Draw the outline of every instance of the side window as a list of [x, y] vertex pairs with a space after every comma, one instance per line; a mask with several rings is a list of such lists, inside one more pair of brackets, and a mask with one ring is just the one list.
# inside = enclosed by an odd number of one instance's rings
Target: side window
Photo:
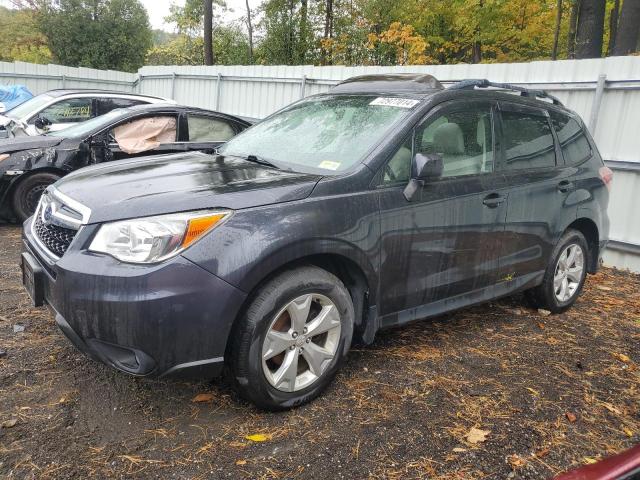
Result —
[[125, 108], [137, 105], [143, 104], [144, 102], [138, 100], [121, 98], [98, 98], [96, 104], [97, 102], [97, 109], [96, 116], [103, 115], [115, 109], [120, 108]]
[[133, 154], [155, 149], [162, 144], [171, 143], [176, 141], [177, 129], [177, 124], [176, 117], [164, 115], [164, 116], [147, 117], [136, 119], [120, 125], [112, 129], [109, 134], [110, 141], [115, 141], [120, 149], [126, 153]]
[[555, 130], [564, 156], [565, 163], [570, 164], [578, 163], [590, 157], [592, 153], [590, 145], [586, 137], [584, 132], [577, 121], [567, 115], [557, 112], [552, 111], [550, 115]]
[[410, 180], [410, 175], [412, 156], [412, 141], [411, 138], [402, 144], [402, 145], [388, 162], [384, 168], [383, 175], [383, 184], [392, 184], [398, 182], [402, 182], [406, 183]]
[[[73, 123], [85, 121], [92, 117], [92, 98], [77, 98], [75, 99], [62, 100], [42, 110], [38, 116], [45, 117], [54, 124], [65, 123]], [[30, 119], [29, 123], [34, 123], [36, 117]]]
[[443, 112], [432, 118], [416, 130], [414, 153], [436, 153], [443, 157], [443, 177], [452, 177], [492, 172], [494, 159], [493, 144], [491, 107], [487, 105], [472, 105], [468, 107]]
[[225, 142], [235, 136], [235, 131], [229, 123], [221, 119], [210, 117], [193, 115], [189, 114], [188, 121], [189, 141], [194, 142]]
[[547, 117], [526, 113], [507, 111], [501, 112], [503, 131], [503, 143], [505, 154], [505, 170], [514, 170], [551, 167], [556, 165], [554, 140]]

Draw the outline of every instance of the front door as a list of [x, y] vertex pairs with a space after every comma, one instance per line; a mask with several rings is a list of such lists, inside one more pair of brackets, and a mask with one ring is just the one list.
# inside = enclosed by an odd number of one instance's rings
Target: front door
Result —
[[[444, 310], [459, 303], [470, 303], [468, 294], [485, 296], [495, 283], [499, 265], [501, 235], [504, 229], [507, 204], [506, 187], [499, 188], [494, 175], [494, 127], [495, 105], [485, 101], [462, 102], [456, 101], [444, 104], [428, 115], [384, 168], [379, 189], [381, 220], [380, 312], [382, 316], [400, 313], [393, 321], [400, 323]], [[409, 179], [411, 157], [419, 152], [439, 154], [443, 157], [444, 170], [442, 178], [424, 183], [410, 202], [405, 199], [403, 191]]]

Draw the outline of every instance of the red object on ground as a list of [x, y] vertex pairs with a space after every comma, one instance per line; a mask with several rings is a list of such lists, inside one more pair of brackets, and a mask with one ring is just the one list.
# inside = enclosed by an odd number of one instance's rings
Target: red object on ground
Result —
[[[593, 464], [586, 465], [575, 470], [558, 475], [554, 480], [620, 480], [618, 479], [631, 480], [640, 479], [640, 444], [628, 450]], [[637, 471], [635, 475], [631, 475], [636, 469]]]

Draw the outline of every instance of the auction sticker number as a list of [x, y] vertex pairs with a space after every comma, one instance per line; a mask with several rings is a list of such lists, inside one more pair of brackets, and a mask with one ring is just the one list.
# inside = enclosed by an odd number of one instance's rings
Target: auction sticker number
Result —
[[393, 97], [378, 97], [368, 105], [384, 106], [409, 109], [412, 108], [419, 103], [419, 100], [403, 98]]

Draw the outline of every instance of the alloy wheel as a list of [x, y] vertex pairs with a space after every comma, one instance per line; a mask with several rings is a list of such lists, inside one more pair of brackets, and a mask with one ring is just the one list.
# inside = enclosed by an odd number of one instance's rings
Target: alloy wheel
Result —
[[554, 276], [554, 293], [558, 301], [565, 302], [571, 299], [575, 294], [579, 287], [583, 277], [584, 265], [584, 253], [582, 247], [577, 244], [569, 244], [562, 252], [556, 265]]
[[324, 373], [337, 353], [341, 330], [341, 321], [339, 312], [335, 304], [326, 296], [314, 293], [301, 295], [291, 301], [279, 311], [271, 322], [263, 342], [262, 353], [263, 372], [269, 384], [278, 390], [288, 392], [294, 392], [305, 388], [316, 382]]

